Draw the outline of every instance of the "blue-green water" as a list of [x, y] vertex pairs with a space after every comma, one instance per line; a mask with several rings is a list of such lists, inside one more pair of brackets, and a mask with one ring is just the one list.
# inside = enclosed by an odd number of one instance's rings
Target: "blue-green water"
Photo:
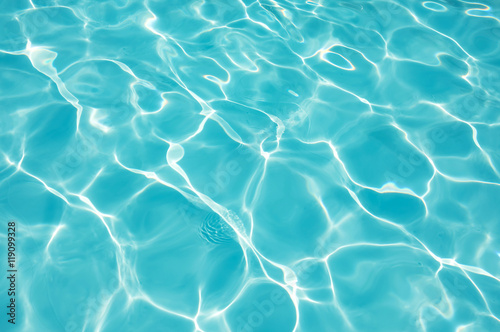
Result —
[[[493, 1], [329, 1], [325, 0], [141, 1], [2, 0], [0, 6], [0, 199], [1, 331], [54, 332], [96, 331], [101, 332], [291, 332], [398, 331], [463, 332], [500, 331], [500, 3]], [[8, 322], [9, 288], [7, 254], [9, 221], [16, 223], [15, 325]]]

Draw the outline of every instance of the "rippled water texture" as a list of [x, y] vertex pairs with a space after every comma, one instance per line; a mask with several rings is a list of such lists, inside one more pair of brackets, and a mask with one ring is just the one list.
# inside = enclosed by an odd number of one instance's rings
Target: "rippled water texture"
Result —
[[500, 3], [491, 0], [467, 1], [202, 0], [86, 1], [62, 0], [2, 0], [0, 7], [0, 162], [1, 274], [6, 273], [7, 221], [16, 221], [18, 272], [16, 325], [8, 324], [6, 314], [8, 279], [1, 277], [1, 331], [52, 332], [196, 332], [281, 332], [408, 331], [465, 332], [500, 331]]

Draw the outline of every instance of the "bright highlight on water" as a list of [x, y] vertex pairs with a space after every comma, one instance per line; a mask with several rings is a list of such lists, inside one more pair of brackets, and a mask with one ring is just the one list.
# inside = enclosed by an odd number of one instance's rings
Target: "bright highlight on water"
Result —
[[46, 332], [417, 332], [500, 332], [500, 4], [490, 0], [397, 1], [269, 0], [143, 0], [139, 1], [7, 0], [0, 3], [0, 163], [1, 331]]

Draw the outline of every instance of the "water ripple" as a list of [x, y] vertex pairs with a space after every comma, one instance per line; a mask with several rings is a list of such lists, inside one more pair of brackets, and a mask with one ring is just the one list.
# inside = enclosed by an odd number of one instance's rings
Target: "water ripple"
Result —
[[[0, 210], [4, 220], [15, 220], [18, 226], [19, 282], [16, 325], [20, 331], [247, 331], [297, 332], [326, 331], [500, 331], [499, 264], [500, 124], [500, 9], [494, 1], [360, 1], [244, 0], [232, 1], [182, 0], [50, 1], [2, 1], [0, 18], [3, 34], [0, 44]], [[9, 288], [5, 277], [0, 286]], [[4, 232], [0, 238], [6, 249]]]

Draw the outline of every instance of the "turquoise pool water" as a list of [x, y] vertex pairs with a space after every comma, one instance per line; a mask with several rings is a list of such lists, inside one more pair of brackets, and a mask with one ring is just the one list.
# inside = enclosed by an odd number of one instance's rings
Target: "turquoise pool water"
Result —
[[[498, 1], [447, 1], [161, 0], [130, 1], [2, 0], [0, 10], [0, 158], [1, 331], [54, 332], [96, 331], [101, 332], [285, 332], [404, 331], [457, 332], [500, 331], [500, 17]], [[15, 300], [15, 317], [9, 306]]]

